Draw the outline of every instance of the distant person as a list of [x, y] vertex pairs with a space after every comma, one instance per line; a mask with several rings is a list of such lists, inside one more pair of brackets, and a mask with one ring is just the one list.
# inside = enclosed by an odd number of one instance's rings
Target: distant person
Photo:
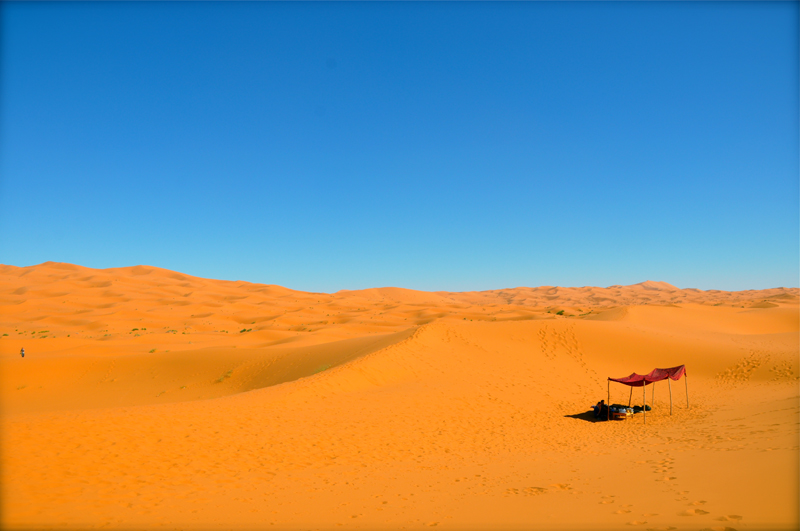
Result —
[[607, 416], [607, 406], [603, 400], [602, 400], [592, 407], [594, 411], [594, 418], [601, 419], [604, 412]]
[[21, 349], [20, 353], [22, 358], [24, 358], [25, 354], [24, 348], [21, 348]]

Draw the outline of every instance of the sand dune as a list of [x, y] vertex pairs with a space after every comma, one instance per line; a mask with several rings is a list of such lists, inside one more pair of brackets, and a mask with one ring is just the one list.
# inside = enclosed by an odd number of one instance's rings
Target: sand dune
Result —
[[[581, 529], [796, 529], [798, 525], [798, 368], [800, 319], [797, 289], [728, 292], [679, 289], [664, 282], [647, 281], [632, 286], [519, 288], [470, 293], [422, 292], [397, 288], [381, 288], [325, 294], [299, 292], [276, 286], [202, 279], [148, 266], [98, 270], [67, 264], [48, 263], [28, 268], [0, 266], [0, 383], [3, 410], [2, 479], [2, 527], [322, 528]], [[654, 410], [644, 419], [595, 423], [586, 410], [609, 391], [606, 378], [680, 364], [688, 366], [689, 406], [683, 382], [658, 383], [645, 389]], [[612, 401], [628, 403], [630, 388], [612, 384]], [[642, 404], [641, 389], [633, 389], [633, 403]]]

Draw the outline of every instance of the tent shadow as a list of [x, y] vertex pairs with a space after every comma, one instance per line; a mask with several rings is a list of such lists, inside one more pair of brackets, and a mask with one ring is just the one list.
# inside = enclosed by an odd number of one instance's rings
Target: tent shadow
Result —
[[571, 418], [591, 422], [598, 422], [601, 420], [594, 417], [594, 411], [591, 410], [581, 413], [563, 416], [566, 418]]

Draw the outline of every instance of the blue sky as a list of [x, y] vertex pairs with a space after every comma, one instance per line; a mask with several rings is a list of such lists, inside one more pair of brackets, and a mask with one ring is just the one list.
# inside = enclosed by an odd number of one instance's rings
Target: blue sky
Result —
[[0, 263], [23, 266], [53, 260], [93, 267], [153, 265], [205, 277], [279, 284], [295, 289], [324, 292], [382, 286], [458, 291], [544, 285], [603, 286], [661, 279], [681, 287], [734, 290], [798, 285], [800, 254], [797, 3], [583, 3], [3, 3], [0, 87]]

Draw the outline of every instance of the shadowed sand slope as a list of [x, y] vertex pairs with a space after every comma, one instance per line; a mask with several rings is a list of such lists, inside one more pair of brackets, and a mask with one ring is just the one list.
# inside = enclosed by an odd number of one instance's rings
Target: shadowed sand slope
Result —
[[[729, 293], [678, 289], [661, 281], [607, 288], [526, 288], [470, 293], [431, 293], [389, 288], [321, 294], [296, 292], [281, 287], [200, 279], [150, 267], [98, 270], [50, 263], [28, 268], [3, 267], [0, 274], [2, 350], [0, 390], [3, 404], [2, 517], [3, 527], [148, 527], [284, 529], [506, 528], [793, 529], [798, 526], [798, 289], [782, 289]], [[650, 415], [619, 422], [595, 422], [588, 407], [611, 392], [611, 401], [628, 403], [631, 389], [605, 379], [679, 364], [688, 365], [689, 408], [683, 380], [646, 387]], [[633, 403], [642, 403], [642, 389], [633, 389]]]
[[15, 366], [17, 381], [26, 381], [24, 389], [18, 389], [12, 380], [2, 379], [3, 409], [8, 412], [27, 412], [128, 406], [214, 398], [293, 381], [331, 368], [400, 340], [410, 334], [409, 330], [393, 334], [372, 335], [301, 347], [243, 348], [208, 347], [197, 349], [130, 355], [84, 355], [78, 350], [69, 355], [20, 359]]

